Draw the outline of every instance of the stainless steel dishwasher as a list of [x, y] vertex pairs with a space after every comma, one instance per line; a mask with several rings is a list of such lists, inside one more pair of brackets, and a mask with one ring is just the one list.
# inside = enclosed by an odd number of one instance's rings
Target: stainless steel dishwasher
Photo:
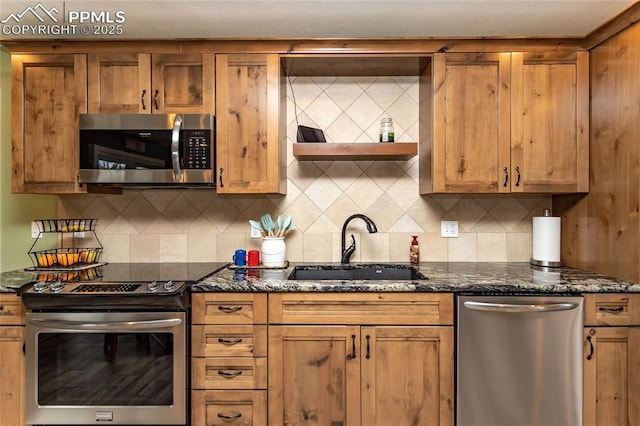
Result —
[[462, 295], [457, 298], [456, 413], [456, 425], [464, 426], [582, 426], [582, 351], [583, 299], [579, 296], [484, 296]]

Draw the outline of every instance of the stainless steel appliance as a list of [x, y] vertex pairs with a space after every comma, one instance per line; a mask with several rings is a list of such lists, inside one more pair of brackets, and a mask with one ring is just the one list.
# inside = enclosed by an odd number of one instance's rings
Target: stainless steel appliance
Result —
[[31, 424], [63, 425], [119, 424], [187, 425], [188, 383], [187, 333], [189, 297], [185, 281], [109, 282], [36, 282], [25, 285], [18, 292], [31, 312], [26, 315], [26, 423]]
[[181, 186], [215, 185], [215, 124], [214, 116], [210, 114], [81, 114], [79, 125], [79, 183], [84, 184], [153, 186]]
[[483, 296], [464, 295], [457, 298], [457, 348], [456, 425], [462, 426], [582, 426], [582, 349], [583, 303], [582, 296]]

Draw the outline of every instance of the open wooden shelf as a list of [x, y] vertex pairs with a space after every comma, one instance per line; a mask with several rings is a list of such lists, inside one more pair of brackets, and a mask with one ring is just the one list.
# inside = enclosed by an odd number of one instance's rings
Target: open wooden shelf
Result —
[[418, 145], [416, 142], [399, 142], [395, 143], [293, 143], [293, 153], [296, 158], [301, 161], [348, 161], [371, 160], [407, 160], [417, 155]]

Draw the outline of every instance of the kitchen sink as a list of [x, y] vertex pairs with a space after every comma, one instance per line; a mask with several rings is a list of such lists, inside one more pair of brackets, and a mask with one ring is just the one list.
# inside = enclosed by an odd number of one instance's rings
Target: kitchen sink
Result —
[[301, 265], [295, 266], [288, 278], [290, 280], [307, 280], [311, 281], [318, 280], [413, 280], [427, 280], [428, 278], [412, 266], [399, 264], [358, 264], [350, 265], [334, 264], [320, 265], [316, 264], [314, 265]]

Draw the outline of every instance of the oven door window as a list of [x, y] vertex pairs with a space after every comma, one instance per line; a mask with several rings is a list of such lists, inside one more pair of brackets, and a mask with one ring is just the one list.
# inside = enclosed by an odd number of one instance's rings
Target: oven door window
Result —
[[173, 387], [173, 334], [158, 332], [114, 333], [52, 333], [40, 332], [38, 336], [37, 374], [38, 390], [38, 404], [45, 406], [65, 405], [72, 406], [98, 405], [137, 406], [163, 406], [172, 405], [174, 392]]

